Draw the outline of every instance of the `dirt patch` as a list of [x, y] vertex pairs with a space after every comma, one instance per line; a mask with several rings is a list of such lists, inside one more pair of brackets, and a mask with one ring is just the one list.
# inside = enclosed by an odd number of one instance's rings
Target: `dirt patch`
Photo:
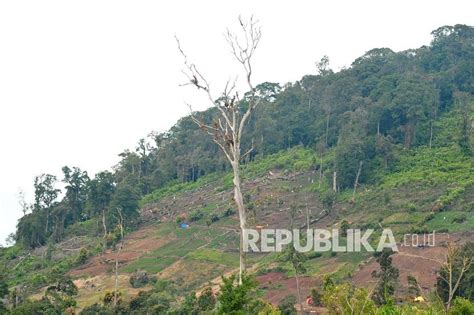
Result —
[[[111, 275], [102, 275], [93, 277], [85, 279], [79, 279], [73, 281], [78, 288], [80, 292], [76, 298], [80, 310], [95, 303], [98, 303], [104, 296], [107, 291], [112, 292], [115, 287], [115, 277]], [[150, 289], [150, 287], [134, 288], [130, 285], [128, 275], [119, 275], [118, 282], [119, 291], [121, 292], [123, 299], [128, 300], [138, 295], [139, 291], [145, 291]]]
[[[157, 249], [170, 241], [170, 238], [159, 238], [156, 234], [155, 226], [147, 226], [131, 233], [125, 237], [125, 243], [119, 258], [119, 266], [122, 267], [132, 262], [138, 258]], [[92, 257], [83, 265], [70, 271], [69, 274], [74, 277], [88, 277], [106, 274], [111, 271], [112, 271], [115, 265], [116, 252], [109, 249], [100, 255]]]
[[[460, 245], [470, 241], [474, 241], [474, 233], [458, 233], [454, 234], [436, 234], [436, 246], [432, 247], [411, 247], [398, 246], [399, 252], [393, 255], [393, 265], [399, 269], [400, 273], [399, 279], [401, 285], [400, 292], [407, 292], [408, 286], [407, 278], [409, 275], [415, 277], [425, 294], [434, 288], [437, 278], [437, 272], [445, 260], [446, 248], [446, 244], [449, 242]], [[354, 284], [360, 287], [373, 287], [376, 283], [376, 279], [372, 277], [372, 272], [380, 270], [377, 262], [373, 258], [369, 263], [363, 266], [359, 271], [355, 273], [352, 280]]]
[[[259, 287], [266, 290], [265, 296], [265, 300], [275, 305], [277, 305], [285, 296], [291, 295], [298, 296], [295, 277], [287, 277], [286, 274], [279, 272], [270, 272], [263, 275], [257, 276], [257, 280], [259, 283]], [[309, 294], [310, 296], [311, 289], [319, 285], [321, 281], [316, 278], [310, 277], [300, 277], [299, 280], [302, 303]]]

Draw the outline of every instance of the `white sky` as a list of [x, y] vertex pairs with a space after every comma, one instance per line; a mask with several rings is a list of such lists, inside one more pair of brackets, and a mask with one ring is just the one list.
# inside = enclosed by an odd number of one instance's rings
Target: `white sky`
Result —
[[[165, 131], [188, 111], [183, 102], [199, 100], [186, 89], [177, 86], [184, 81], [181, 73], [182, 61], [177, 51], [173, 35], [178, 35], [189, 56], [200, 66], [212, 82], [221, 82], [236, 73], [223, 36], [226, 27], [237, 27], [236, 16], [254, 14], [262, 23], [263, 37], [254, 62], [255, 82], [271, 81], [283, 83], [300, 79], [303, 75], [315, 73], [314, 63], [325, 54], [329, 55], [333, 70], [347, 65], [371, 48], [388, 47], [397, 51], [429, 44], [431, 30], [446, 24], [474, 24], [474, 1], [464, 1], [246, 1], [160, 1], [16, 1], [0, 1], [0, 241], [13, 231], [21, 212], [15, 197], [21, 187], [31, 202], [33, 177], [42, 173], [60, 174], [62, 165], [79, 166], [91, 174], [109, 168], [118, 161], [117, 154], [127, 148], [133, 148], [137, 141], [153, 130]], [[198, 103], [194, 109], [204, 109]]]

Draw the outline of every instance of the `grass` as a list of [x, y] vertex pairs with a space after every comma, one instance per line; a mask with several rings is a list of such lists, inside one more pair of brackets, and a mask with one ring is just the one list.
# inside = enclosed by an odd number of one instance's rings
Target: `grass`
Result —
[[134, 272], [137, 270], [144, 270], [150, 273], [156, 273], [160, 272], [174, 263], [179, 258], [175, 257], [142, 257], [124, 267], [120, 269], [121, 272], [130, 273]]
[[[242, 165], [242, 178], [245, 179], [253, 178], [264, 175], [270, 170], [307, 171], [320, 162], [319, 157], [313, 150], [299, 146], [291, 149], [260, 158], [248, 164]], [[179, 182], [172, 182], [162, 187], [143, 197], [140, 203], [141, 206], [158, 201], [161, 199], [169, 196], [181, 194], [185, 192], [201, 188], [209, 184], [215, 184], [221, 191], [232, 188], [232, 181], [233, 177], [231, 173], [212, 173], [199, 178], [197, 181], [181, 183]], [[334, 150], [327, 153], [323, 158], [323, 165], [329, 165], [334, 156]]]
[[[450, 232], [474, 231], [474, 216], [472, 213], [468, 213], [460, 211], [446, 211], [444, 212], [440, 212], [435, 215], [433, 219], [432, 219], [426, 223], [427, 228], [431, 231], [435, 231], [446, 230], [446, 229]], [[465, 221], [462, 223], [456, 220], [460, 218], [465, 217]]]
[[219, 250], [208, 248], [202, 248], [197, 250], [190, 253], [188, 257], [197, 260], [211, 262], [228, 266], [233, 267], [238, 267], [239, 263], [239, 257], [238, 253], [227, 253]]

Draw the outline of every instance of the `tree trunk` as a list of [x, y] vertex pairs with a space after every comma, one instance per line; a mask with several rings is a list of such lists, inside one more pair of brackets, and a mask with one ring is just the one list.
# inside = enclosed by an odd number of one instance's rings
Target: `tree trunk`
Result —
[[114, 309], [115, 309], [117, 305], [118, 297], [118, 278], [119, 256], [124, 244], [123, 222], [123, 218], [121, 213], [119, 210], [120, 221], [119, 226], [121, 238], [119, 247], [116, 254], [115, 261], [115, 277], [114, 298], [113, 303]]
[[319, 188], [321, 187], [322, 179], [323, 172], [322, 174], [323, 160], [322, 156], [321, 154], [320, 160], [319, 175]]
[[360, 176], [363, 163], [363, 161], [360, 161], [358, 170], [354, 184], [354, 188], [353, 192], [352, 201], [355, 202], [355, 200], [356, 192]]
[[310, 212], [308, 207], [307, 198], [306, 191], [304, 194], [305, 201], [306, 213], [306, 228], [309, 229], [310, 227]]
[[105, 213], [105, 209], [103, 209], [102, 212], [102, 222], [104, 234], [104, 239], [107, 235], [106, 219]]
[[49, 220], [50, 216], [48, 208], [46, 211], [46, 221], [45, 228], [45, 232], [47, 235], [49, 228]]
[[434, 121], [430, 120], [430, 131], [429, 146], [430, 150], [432, 147], [433, 131], [433, 122]]
[[336, 192], [337, 192], [337, 173], [335, 170], [333, 173], [333, 191]]
[[325, 143], [327, 149], [328, 146], [328, 131], [329, 127], [330, 117], [331, 112], [329, 111], [327, 115], [326, 126]]
[[300, 306], [301, 313], [304, 314], [303, 309], [303, 305], [301, 301], [301, 297], [299, 281], [298, 273], [297, 272], [295, 268], [295, 276], [297, 291], [298, 303]]
[[234, 185], [234, 199], [237, 206], [238, 210], [240, 225], [240, 243], [239, 256], [240, 260], [239, 267], [239, 284], [242, 285], [242, 277], [245, 270], [245, 254], [243, 248], [243, 232], [246, 227], [246, 215], [245, 210], [241, 188], [240, 174], [239, 161], [237, 160], [232, 163], [233, 173], [234, 177], [233, 181]]

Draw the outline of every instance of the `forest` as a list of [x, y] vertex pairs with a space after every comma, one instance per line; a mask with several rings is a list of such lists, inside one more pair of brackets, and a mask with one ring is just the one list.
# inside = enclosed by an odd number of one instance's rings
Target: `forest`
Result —
[[[467, 155], [471, 154], [469, 135], [471, 127], [468, 119], [470, 100], [473, 94], [474, 53], [472, 47], [474, 31], [469, 25], [444, 26], [432, 32], [433, 38], [430, 46], [395, 53], [388, 48], [373, 49], [354, 61], [350, 68], [334, 73], [329, 67], [329, 58], [324, 58], [316, 64], [318, 74], [305, 76], [300, 81], [283, 85], [267, 82], [257, 85], [258, 94], [264, 101], [249, 121], [249, 132], [244, 135], [243, 147], [249, 147], [253, 141], [255, 150], [248, 156], [246, 162], [299, 145], [310, 148], [321, 154], [336, 147], [335, 167], [340, 175], [338, 184], [341, 190], [352, 185], [360, 161], [366, 161], [361, 178], [362, 183], [370, 180], [370, 170], [382, 162], [386, 168], [390, 168], [398, 146], [408, 149], [420, 146], [445, 146], [444, 140], [437, 137], [440, 128], [437, 124], [438, 117], [451, 110], [462, 111], [464, 119], [459, 124], [458, 144]], [[167, 133], [152, 133], [138, 142], [136, 148], [119, 153], [121, 160], [112, 172], [102, 171], [90, 179], [85, 170], [64, 166], [62, 182], [66, 185], [63, 200], [58, 200], [57, 178], [46, 173], [34, 178], [35, 200], [33, 205], [24, 205], [25, 216], [19, 222], [15, 240], [25, 246], [31, 248], [46, 244], [48, 239], [60, 240], [66, 227], [95, 216], [105, 218], [104, 233], [107, 225], [113, 225], [114, 215], [106, 215], [117, 205], [123, 206], [125, 215], [131, 218], [138, 213], [138, 199], [169, 183], [195, 181], [202, 176], [215, 172], [226, 172], [229, 167], [219, 149], [192, 121], [190, 117], [183, 117]], [[210, 122], [214, 109], [210, 109], [199, 114]], [[241, 106], [245, 108], [245, 99]]]
[[[430, 45], [398, 52], [385, 48], [374, 48], [355, 60], [350, 67], [336, 72], [331, 69], [329, 57], [325, 56], [299, 81], [282, 84], [267, 82], [258, 84], [252, 92], [261, 102], [249, 118], [241, 144], [243, 151], [254, 148], [242, 161], [244, 170], [286, 151], [302, 150], [311, 156], [306, 162], [310, 169], [320, 175], [316, 198], [329, 207], [342, 195], [355, 193], [354, 183], [363, 187], [379, 185], [382, 177], [400, 172], [400, 164], [423, 150], [439, 150], [454, 147], [458, 158], [471, 166], [474, 158], [473, 133], [474, 57], [474, 28], [466, 25], [441, 26], [433, 31]], [[95, 253], [118, 248], [125, 235], [147, 223], [141, 208], [158, 201], [175, 187], [191, 187], [209, 179], [228, 176], [231, 167], [217, 145], [196, 124], [192, 116], [182, 117], [169, 131], [162, 133], [153, 132], [138, 141], [136, 147], [119, 153], [121, 161], [109, 171], [105, 170], [92, 176], [86, 171], [73, 166], [63, 166], [61, 178], [48, 174], [41, 174], [34, 178], [34, 202], [20, 201], [24, 215], [18, 222], [16, 233], [10, 236], [14, 246], [0, 250], [2, 259], [8, 267], [10, 261], [20, 264], [19, 258], [42, 248], [46, 250], [73, 237], [83, 228], [91, 230], [100, 245]], [[0, 280], [0, 293], [5, 299], [3, 311], [15, 314], [35, 313], [34, 307], [43, 308], [39, 313], [59, 314], [74, 304], [72, 297], [77, 289], [66, 275], [69, 269], [86, 261], [96, 249], [87, 249], [68, 264], [57, 267], [57, 274], [35, 284], [25, 276], [11, 278], [8, 268], [3, 270]], [[251, 275], [245, 277], [242, 284], [236, 285], [234, 276], [224, 277], [218, 298], [206, 291], [186, 296], [174, 309], [176, 314], [198, 314], [216, 310], [220, 314], [293, 314], [293, 301], [283, 301], [279, 308], [253, 299], [257, 284]], [[334, 314], [350, 314], [348, 310], [339, 311], [337, 301], [344, 301], [343, 293], [351, 291], [351, 305], [363, 314], [410, 314], [409, 310], [398, 310], [383, 293], [391, 290], [391, 281], [396, 273], [391, 265], [390, 253], [385, 253], [376, 259], [382, 268], [383, 287], [367, 306], [357, 305], [356, 300], [366, 300], [367, 291], [348, 288], [346, 283], [334, 283], [330, 277], [326, 278], [321, 293], [315, 292], [312, 299], [317, 300]], [[126, 304], [116, 307], [115, 296], [104, 297], [104, 305], [115, 305], [114, 310], [97, 304], [80, 314], [161, 314], [169, 310], [180, 290], [155, 279], [155, 289], [139, 295]], [[47, 286], [47, 291], [40, 304], [16, 301], [14, 291], [22, 286], [30, 293]], [[455, 307], [473, 311], [474, 288], [464, 283], [464, 299], [458, 298]], [[212, 108], [194, 115], [211, 126], [218, 109]], [[238, 105], [242, 114], [247, 110], [251, 98], [248, 93]], [[451, 201], [440, 200], [437, 211], [444, 211]], [[471, 282], [474, 274], [473, 268], [468, 266]], [[467, 189], [474, 183], [471, 179], [462, 189]], [[465, 252], [472, 252], [472, 246], [466, 245]], [[248, 206], [253, 198], [244, 196]], [[296, 259], [292, 252], [288, 261]], [[473, 171], [467, 167], [469, 177]], [[440, 284], [440, 290], [448, 290]]]

